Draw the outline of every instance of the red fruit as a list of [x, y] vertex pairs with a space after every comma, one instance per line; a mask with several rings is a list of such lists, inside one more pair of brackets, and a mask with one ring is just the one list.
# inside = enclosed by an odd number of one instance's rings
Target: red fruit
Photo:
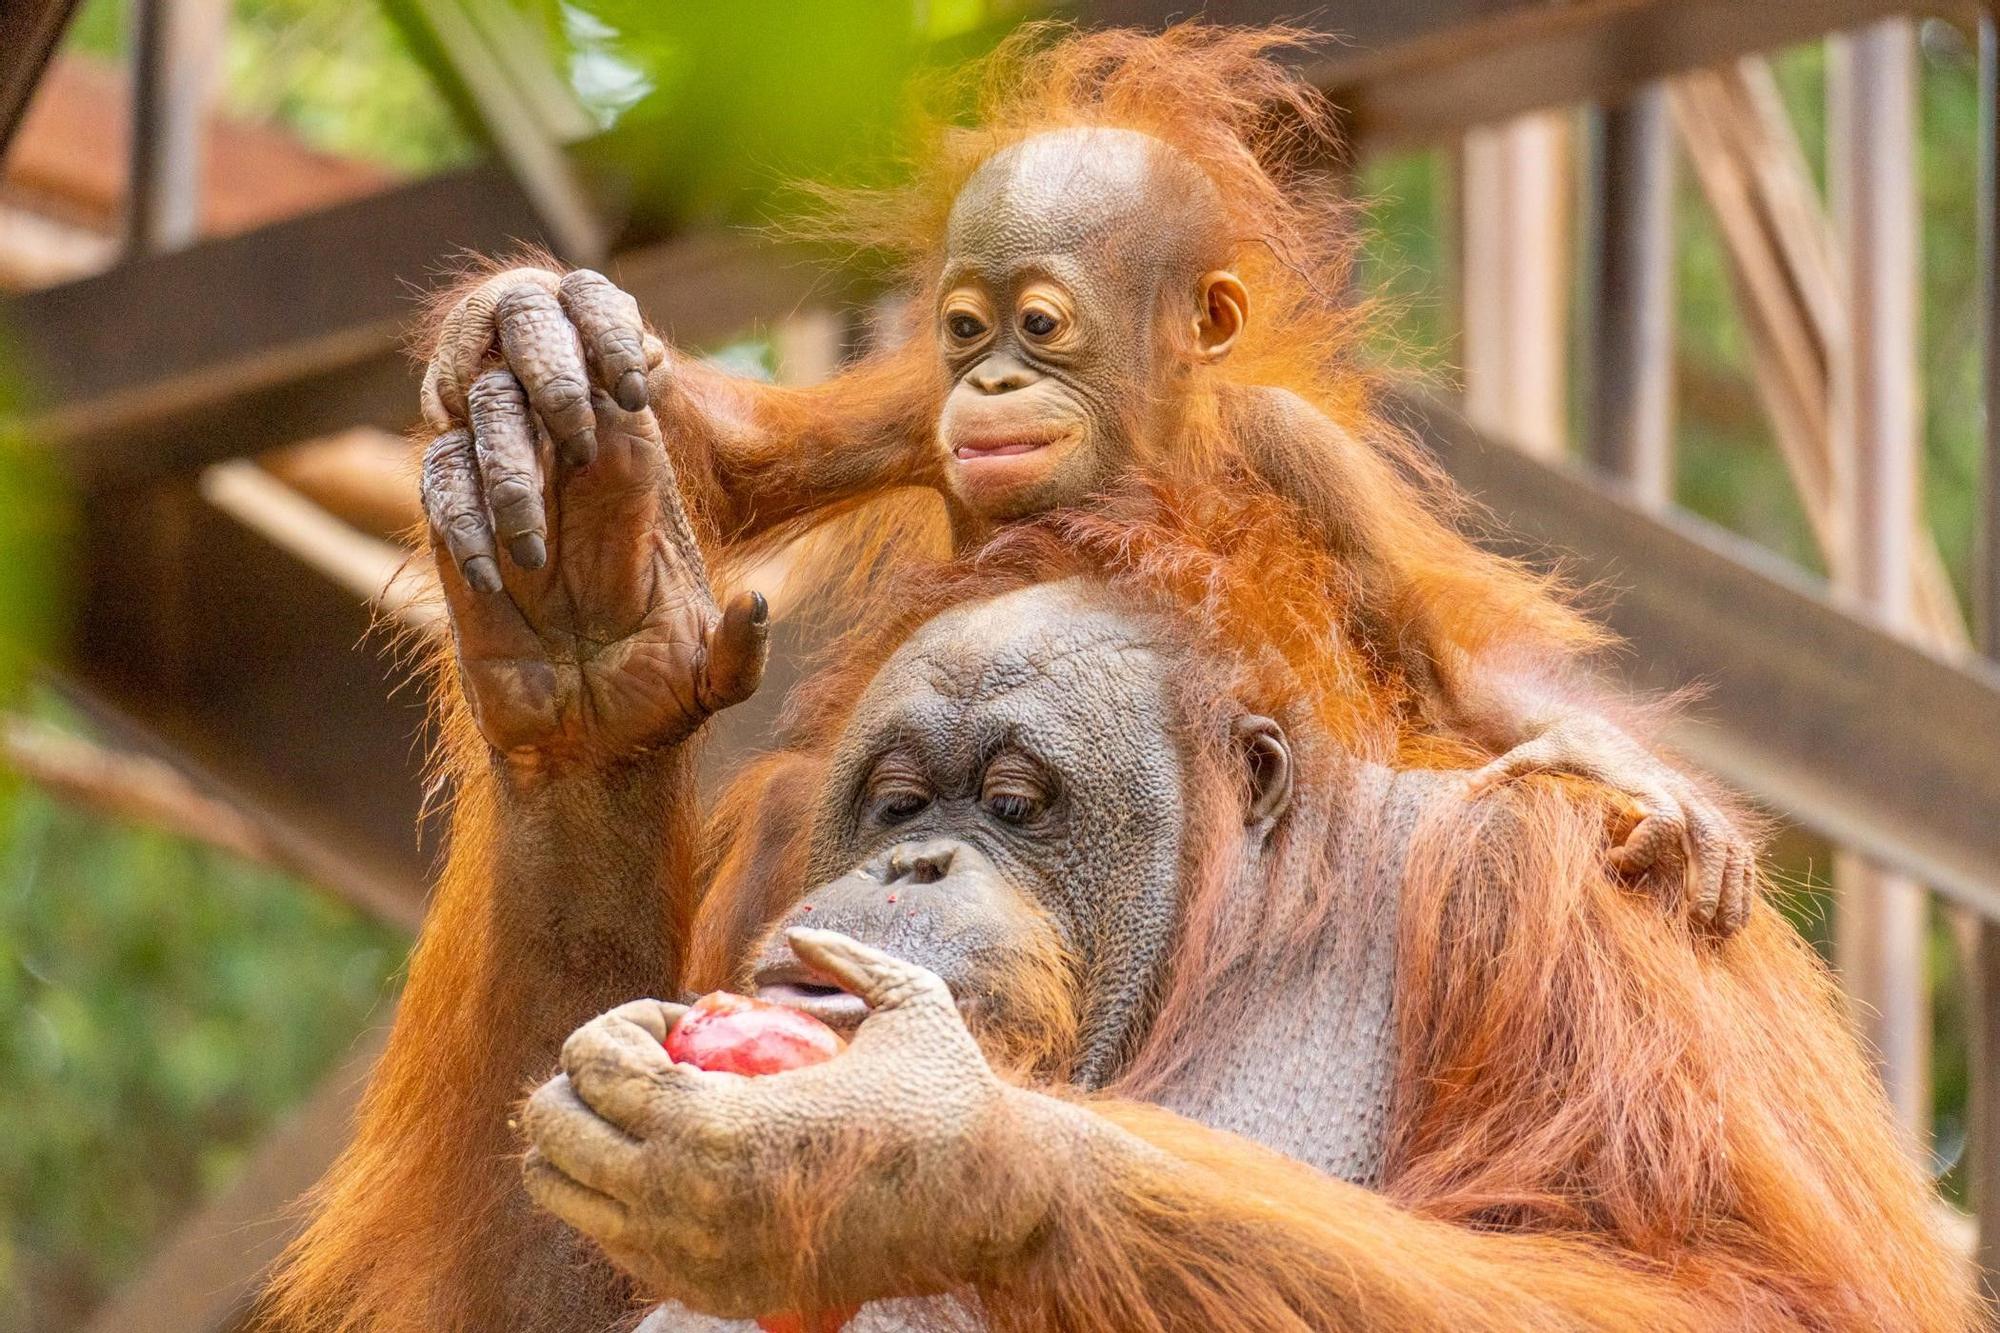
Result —
[[[818, 1064], [838, 1054], [847, 1044], [836, 1032], [803, 1011], [719, 990], [701, 997], [668, 1033], [664, 1045], [671, 1058], [708, 1070], [755, 1076]], [[858, 1310], [858, 1306], [837, 1310], [760, 1316], [755, 1322], [766, 1333], [837, 1333]]]
[[719, 990], [701, 997], [669, 1032], [663, 1045], [674, 1059], [707, 1070], [755, 1076], [818, 1064], [838, 1054], [847, 1044], [836, 1032], [803, 1011]]

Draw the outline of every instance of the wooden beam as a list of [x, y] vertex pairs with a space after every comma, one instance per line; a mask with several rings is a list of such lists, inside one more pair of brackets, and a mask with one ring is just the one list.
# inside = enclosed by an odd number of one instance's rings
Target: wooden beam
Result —
[[[1838, 576], [1850, 552], [1838, 528], [1829, 367], [1848, 336], [1848, 315], [1840, 300], [1830, 223], [1767, 64], [1751, 60], [1674, 80], [1670, 94], [1677, 130], [1724, 243], [1738, 316], [1743, 321], [1756, 388], [1819, 548]], [[1916, 623], [1940, 651], [1962, 652], [1970, 640], [1934, 535], [1923, 529], [1914, 535], [1912, 578]]]
[[1470, 126], [1496, 123], [1526, 112], [1579, 103], [1615, 100], [1667, 75], [1718, 65], [1748, 54], [1770, 51], [1893, 15], [1934, 14], [1970, 26], [1980, 7], [1971, 0], [1530, 0], [1330, 0], [1306, 7], [1273, 0], [1209, 0], [1198, 7], [1164, 0], [1082, 0], [1071, 7], [1087, 21], [1155, 26], [1196, 13], [1213, 22], [1235, 24], [1300, 23], [1338, 37], [1303, 62], [1310, 77], [1344, 101], [1360, 141], [1370, 148], [1450, 141]]
[[[0, 320], [24, 345], [40, 396], [28, 430], [54, 447], [84, 485], [188, 473], [210, 463], [361, 425], [399, 431], [414, 419], [418, 376], [400, 340], [418, 314], [421, 286], [466, 252], [497, 254], [547, 239], [520, 188], [497, 167], [484, 167], [440, 176], [245, 234], [122, 265], [108, 273], [0, 301]], [[841, 302], [858, 288], [791, 253], [740, 233], [705, 233], [634, 246], [608, 268], [674, 338], [690, 346], [727, 338], [811, 300]]]
[[1927, 883], [1984, 914], [2000, 916], [2000, 783], [2000, 671], [1989, 664], [1950, 661], [1857, 619], [1821, 584], [1754, 544], [1683, 512], [1652, 513], [1590, 484], [1582, 475], [1489, 442], [1431, 399], [1402, 394], [1393, 405], [1433, 448], [1448, 471], [1511, 530], [1491, 537], [1495, 548], [1561, 566], [1582, 585], [1619, 590], [1606, 619], [1632, 646], [1629, 670], [1635, 685], [1652, 690], [1699, 689], [1702, 701], [1672, 737], [1693, 760], [1798, 821]]
[[[2000, 662], [2000, 24], [1989, 14], [1978, 26], [1978, 258], [1981, 314], [1982, 488], [1973, 617], [1980, 651], [1990, 661]], [[1971, 985], [1970, 1096], [1971, 1143], [1968, 1156], [1972, 1197], [1978, 1224], [1975, 1257], [1981, 1291], [1989, 1303], [2000, 1302], [2000, 921], [1989, 917], [1981, 922]]]
[[48, 63], [78, 5], [79, 0], [11, 0], [0, 7], [0, 161], [4, 158]]
[[564, 148], [597, 129], [557, 69], [556, 56], [535, 24], [508, 6], [456, 0], [384, 0], [384, 7], [469, 132], [492, 148], [529, 198], [556, 252], [572, 264], [595, 267], [605, 259], [610, 231]]
[[124, 222], [127, 249], [144, 255], [184, 247], [198, 236], [207, 122], [230, 9], [222, 0], [136, 0], [132, 112], [129, 139], [128, 187]]
[[63, 671], [100, 714], [134, 736], [136, 747], [167, 754], [217, 792], [282, 832], [306, 874], [379, 914], [409, 923], [420, 914], [431, 856], [424, 810], [424, 761], [431, 740], [423, 691], [409, 682], [410, 660], [364, 597], [322, 578], [320, 572], [202, 499], [192, 483], [96, 492], [84, 498], [79, 538], [81, 598]]
[[1461, 146], [1458, 199], [1460, 255], [1460, 346], [1466, 415], [1479, 429], [1542, 457], [1559, 457], [1567, 443], [1568, 310], [1570, 290], [1571, 140], [1569, 116], [1546, 113], [1468, 131]]
[[[1830, 371], [1835, 534], [1847, 551], [1836, 567], [1835, 589], [1891, 634], [1918, 634], [1912, 575], [1920, 516], [1919, 296], [1916, 30], [1907, 20], [1889, 20], [1829, 41], [1829, 180], [1847, 337], [1833, 349]], [[1835, 955], [1861, 1031], [1878, 1062], [1887, 1093], [1913, 1153], [1928, 1158], [1930, 1103], [1929, 904], [1922, 886], [1842, 847], [1835, 859]]]

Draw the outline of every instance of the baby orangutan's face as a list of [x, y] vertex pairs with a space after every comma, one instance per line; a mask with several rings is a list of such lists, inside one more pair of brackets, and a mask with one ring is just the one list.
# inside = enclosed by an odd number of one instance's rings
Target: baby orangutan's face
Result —
[[[960, 504], [982, 519], [998, 523], [1068, 505], [1101, 486], [1134, 460], [1137, 441], [1169, 398], [1171, 359], [1190, 345], [1207, 358], [1221, 355], [1241, 318], [1240, 284], [1226, 274], [1203, 273], [1214, 215], [1200, 201], [1208, 183], [1161, 142], [1131, 130], [1077, 129], [1037, 134], [993, 156], [974, 174], [953, 205], [936, 325], [940, 351], [953, 382], [937, 428], [948, 487]], [[1219, 344], [1207, 313], [1218, 277], [1239, 294]], [[1192, 341], [1175, 339], [1184, 318], [1192, 330]]]

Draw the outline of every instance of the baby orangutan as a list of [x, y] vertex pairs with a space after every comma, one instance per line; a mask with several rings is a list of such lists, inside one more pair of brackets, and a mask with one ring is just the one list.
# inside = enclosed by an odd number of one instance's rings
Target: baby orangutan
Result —
[[1337, 561], [1337, 584], [1303, 591], [1340, 604], [1375, 678], [1410, 682], [1431, 728], [1495, 754], [1481, 785], [1536, 771], [1585, 775], [1629, 796], [1628, 830], [1611, 854], [1616, 869], [1682, 901], [1693, 922], [1726, 934], [1741, 925], [1755, 891], [1755, 850], [1721, 803], [1597, 712], [1576, 662], [1600, 639], [1526, 571], [1481, 552], [1453, 527], [1455, 495], [1406, 440], [1367, 414], [1365, 377], [1353, 358], [1355, 314], [1328, 294], [1344, 290], [1348, 232], [1326, 180], [1287, 165], [1331, 137], [1327, 107], [1267, 56], [1285, 37], [1184, 28], [1155, 39], [1104, 32], [1019, 56], [1025, 74], [982, 108], [981, 129], [941, 137], [917, 186], [874, 208], [869, 236], [910, 256], [916, 329], [820, 385], [792, 389], [734, 376], [668, 346], [649, 331], [634, 300], [596, 272], [512, 267], [447, 294], [423, 390], [426, 418], [438, 435], [425, 463], [427, 508], [449, 558], [473, 588], [498, 596], [502, 559], [533, 570], [549, 558], [548, 475], [591, 466], [593, 393], [655, 411], [705, 514], [731, 550], [764, 549], [897, 488], [930, 487], [942, 497], [947, 526], [929, 552], [899, 545], [898, 560], [968, 552], [1006, 523], [1079, 505], [1131, 484], [1260, 484], [1285, 497]]

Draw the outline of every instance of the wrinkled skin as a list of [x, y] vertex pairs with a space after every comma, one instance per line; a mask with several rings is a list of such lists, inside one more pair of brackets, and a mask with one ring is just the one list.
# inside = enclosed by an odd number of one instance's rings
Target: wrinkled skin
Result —
[[[648, 332], [632, 299], [595, 273], [510, 269], [474, 289], [446, 318], [425, 382], [426, 419], [440, 432], [471, 431], [479, 475], [460, 489], [486, 501], [480, 516], [457, 519], [446, 545], [474, 587], [492, 587], [499, 548], [530, 570], [544, 559], [536, 429], [546, 434], [563, 466], [579, 466], [599, 448], [587, 411], [593, 390], [631, 408], [649, 397], [670, 430], [783, 453], [786, 430], [801, 430], [800, 449], [827, 447], [833, 461], [817, 470], [827, 505], [879, 485], [932, 484], [946, 496], [961, 544], [976, 543], [997, 524], [1084, 501], [1110, 478], [1146, 456], [1137, 442], [1159, 437], [1186, 366], [1226, 356], [1250, 314], [1252, 295], [1217, 259], [1212, 188], [1159, 142], [1129, 130], [1081, 129], [1044, 132], [994, 156], [966, 184], [951, 214], [933, 334], [948, 390], [926, 417], [887, 394], [879, 417], [845, 423], [846, 453], [760, 407], [770, 391], [675, 355]], [[1501, 757], [1490, 780], [1545, 770], [1578, 773], [1630, 794], [1636, 817], [1617, 864], [1625, 874], [1661, 884], [1697, 924], [1725, 934], [1739, 928], [1755, 895], [1755, 847], [1721, 801], [1572, 697], [1551, 714], [1544, 683], [1491, 669], [1454, 724]], [[1241, 405], [1239, 430], [1334, 431], [1311, 408], [1272, 411], [1253, 396]], [[724, 492], [741, 496], [763, 484], [758, 470], [721, 478]], [[781, 507], [743, 499], [743, 523]]]
[[[647, 1291], [713, 1314], [743, 1318], [782, 1309], [796, 1296], [794, 1243], [772, 1203], [790, 1191], [833, 1212], [822, 1226], [823, 1307], [923, 1292], [927, 1274], [942, 1288], [1017, 1262], [1046, 1214], [1065, 1155], [1085, 1155], [1091, 1135], [1087, 1119], [1072, 1107], [1001, 1080], [961, 1021], [950, 991], [935, 974], [832, 932], [796, 928], [788, 936], [796, 956], [870, 1007], [851, 1050], [826, 1065], [753, 1079], [707, 1073], [669, 1059], [660, 1044], [684, 1006], [636, 1000], [581, 1028], [563, 1048], [563, 1071], [530, 1098], [520, 1122], [532, 1145], [522, 1170], [534, 1199], [600, 1243]], [[852, 1164], [891, 1161], [906, 1165], [845, 1183]], [[844, 1188], [814, 1174], [812, 1162], [836, 1161]]]
[[[722, 615], [710, 596], [702, 554], [678, 501], [656, 420], [649, 411], [628, 413], [602, 398], [593, 423], [590, 466], [563, 465], [553, 479], [532, 474], [527, 454], [503, 466], [490, 446], [476, 450], [464, 431], [447, 432], [431, 445], [424, 460], [424, 501], [440, 571], [452, 604], [460, 677], [481, 731], [497, 751], [530, 766], [607, 757], [679, 742], [709, 714], [751, 695], [761, 677], [768, 626], [762, 600], [748, 594]], [[487, 503], [532, 492], [542, 530], [524, 535], [534, 558], [523, 560], [520, 540], [504, 565], [493, 550]], [[495, 371], [475, 385], [474, 398], [504, 403], [512, 420], [526, 421], [511, 378]]]

